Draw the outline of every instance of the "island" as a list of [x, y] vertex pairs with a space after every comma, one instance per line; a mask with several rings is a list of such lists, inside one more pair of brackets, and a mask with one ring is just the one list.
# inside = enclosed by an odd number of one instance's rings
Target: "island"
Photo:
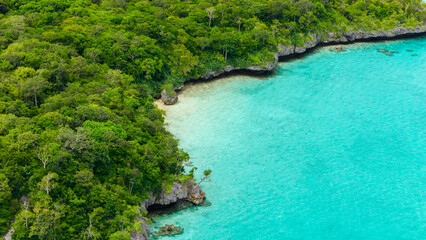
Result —
[[[418, 0], [329, 1], [321, 0], [234, 0], [230, 1], [112, 0], [0, 0], [0, 235], [5, 239], [149, 239], [149, 219], [145, 217], [150, 206], [157, 204], [165, 206], [179, 200], [201, 204], [207, 194], [202, 191], [193, 172], [184, 169], [183, 165], [191, 157], [179, 148], [178, 141], [164, 126], [164, 112], [154, 104], [155, 99], [162, 99], [167, 105], [178, 102], [177, 93], [185, 82], [208, 80], [234, 72], [263, 74], [274, 70], [278, 62], [294, 55], [307, 53], [315, 47], [331, 44], [343, 44], [355, 41], [377, 41], [391, 38], [420, 36], [426, 33], [425, 4]], [[203, 169], [206, 179], [211, 171]]]

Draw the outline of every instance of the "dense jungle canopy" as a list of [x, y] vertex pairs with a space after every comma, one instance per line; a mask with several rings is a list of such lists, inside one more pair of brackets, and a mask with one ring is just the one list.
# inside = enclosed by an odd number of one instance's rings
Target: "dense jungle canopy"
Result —
[[14, 227], [13, 239], [129, 239], [131, 232], [140, 230], [137, 219], [147, 213], [140, 210], [140, 203], [148, 197], [148, 192], [157, 193], [171, 185], [176, 178], [182, 181], [186, 178], [181, 171], [181, 164], [190, 157], [178, 148], [178, 142], [164, 128], [163, 112], [152, 103], [162, 89], [171, 89], [191, 79], [196, 79], [207, 72], [220, 69], [227, 65], [244, 67], [263, 64], [273, 58], [279, 44], [303, 45], [314, 34], [340, 33], [355, 30], [388, 30], [399, 26], [408, 27], [423, 26], [426, 18], [422, 0], [181, 0], [0, 0], [0, 236]]

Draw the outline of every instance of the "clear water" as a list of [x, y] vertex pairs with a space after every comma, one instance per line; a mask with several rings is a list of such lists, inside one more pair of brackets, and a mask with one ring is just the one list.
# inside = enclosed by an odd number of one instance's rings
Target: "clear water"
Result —
[[[342, 239], [397, 239], [426, 240], [426, 38], [410, 40], [376, 43], [362, 43], [346, 46], [344, 52], [331, 52], [328, 47], [320, 49], [302, 59], [281, 63], [277, 75], [263, 79], [241, 76], [222, 79], [193, 86], [183, 92], [177, 105], [166, 107], [168, 128], [180, 141], [180, 146], [189, 153], [198, 169], [212, 169], [212, 182], [201, 184], [212, 205], [183, 211], [157, 219], [153, 226], [153, 230], [160, 225], [175, 224], [184, 228], [184, 234], [163, 239]], [[377, 52], [380, 47], [399, 52], [390, 56]]]

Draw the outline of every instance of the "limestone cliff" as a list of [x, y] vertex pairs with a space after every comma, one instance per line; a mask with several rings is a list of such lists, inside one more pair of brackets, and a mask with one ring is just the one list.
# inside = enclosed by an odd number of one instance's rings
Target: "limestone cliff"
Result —
[[228, 73], [237, 70], [245, 70], [251, 72], [256, 72], [260, 73], [274, 70], [278, 62], [279, 57], [285, 57], [304, 53], [308, 50], [322, 44], [331, 44], [352, 42], [356, 41], [377, 40], [414, 35], [426, 34], [426, 26], [411, 29], [399, 27], [386, 31], [353, 31], [342, 33], [327, 33], [328, 36], [323, 37], [317, 33], [310, 36], [310, 40], [306, 42], [303, 46], [285, 45], [280, 44], [277, 46], [278, 50], [275, 54], [275, 58], [264, 66], [253, 66], [245, 68], [231, 66], [229, 65], [222, 69], [217, 71], [211, 71], [205, 74], [200, 77], [201, 80], [208, 80], [219, 76], [225, 73]]
[[[164, 190], [157, 196], [151, 193], [149, 199], [141, 203], [141, 210], [148, 210], [149, 207], [153, 205], [160, 205], [165, 206], [178, 202], [176, 201], [184, 200], [189, 201], [197, 205], [204, 204], [205, 194], [197, 184], [193, 180], [189, 180], [187, 184], [182, 184], [178, 182], [174, 182], [172, 188], [168, 190]], [[150, 229], [147, 223], [146, 219], [142, 218], [138, 220], [141, 222], [141, 226], [144, 231], [141, 232], [133, 231], [132, 236], [132, 240], [149, 240], [149, 236]]]
[[[278, 44], [277, 51], [274, 55], [274, 58], [262, 65], [258, 65], [247, 67], [241, 67], [228, 65], [219, 70], [207, 72], [198, 79], [203, 80], [209, 80], [231, 72], [242, 70], [248, 72], [261, 74], [262, 73], [273, 71], [276, 67], [280, 57], [292, 56], [304, 53], [308, 50], [317, 46], [322, 45], [344, 43], [359, 41], [391, 39], [397, 37], [401, 37], [425, 34], [426, 32], [426, 26], [425, 26], [412, 29], [400, 27], [385, 31], [353, 31], [341, 33], [335, 33], [331, 32], [324, 34], [327, 36], [322, 36], [318, 34], [310, 35], [310, 40], [306, 42], [303, 46], [287, 45]], [[172, 105], [176, 103], [178, 99], [178, 95], [175, 91], [173, 94], [169, 94], [163, 89], [161, 96], [162, 101], [167, 105]], [[181, 90], [181, 86], [180, 88], [174, 90]]]

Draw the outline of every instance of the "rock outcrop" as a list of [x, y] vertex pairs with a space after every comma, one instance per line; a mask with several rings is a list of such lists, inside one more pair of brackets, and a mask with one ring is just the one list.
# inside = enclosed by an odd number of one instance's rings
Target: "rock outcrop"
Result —
[[275, 53], [273, 59], [269, 62], [263, 65], [257, 65], [244, 68], [239, 67], [235, 67], [230, 65], [225, 66], [224, 68], [217, 71], [212, 71], [208, 72], [200, 77], [201, 80], [207, 80], [215, 78], [224, 74], [239, 70], [241, 70], [254, 73], [260, 73], [269, 72], [273, 70], [274, 70], [278, 63], [279, 59], [279, 53]]
[[149, 224], [148, 224], [146, 219], [144, 218], [138, 218], [138, 220], [140, 223], [140, 224], [142, 231], [138, 231], [134, 230], [132, 232], [131, 239], [134, 240], [149, 240], [149, 236], [150, 230]]
[[240, 70], [242, 68], [238, 67], [234, 67], [230, 65], [228, 65], [224, 67], [226, 68], [221, 69], [218, 71], [212, 71], [208, 72], [200, 77], [200, 79], [204, 80], [208, 80], [219, 76], [225, 73], [228, 73], [236, 70]]
[[421, 34], [426, 33], [426, 26], [418, 27], [411, 29], [400, 27], [393, 29], [385, 31], [352, 31], [344, 33], [328, 33], [328, 37], [321, 42], [325, 43], [342, 43], [351, 42], [359, 40], [367, 40], [382, 39], [398, 37]]
[[161, 93], [161, 99], [164, 103], [164, 104], [168, 105], [172, 105], [176, 103], [178, 99], [178, 94], [174, 91], [171, 93], [167, 92], [164, 88], [163, 91]]
[[153, 232], [154, 239], [162, 236], [172, 236], [177, 235], [183, 233], [183, 229], [179, 227], [172, 224], [173, 225], [167, 225], [167, 223], [164, 227], [160, 227], [159, 231], [157, 232]]
[[193, 180], [189, 180], [186, 185], [180, 184], [182, 183], [174, 182], [171, 190], [167, 191], [163, 190], [158, 196], [153, 195], [155, 194], [150, 193], [150, 198], [141, 204], [141, 209], [146, 210], [153, 205], [161, 205], [165, 206], [170, 204], [175, 203], [180, 200], [186, 200], [191, 202], [197, 205], [203, 204], [205, 196], [205, 194], [197, 184]]
[[193, 203], [197, 205], [201, 205], [204, 203], [205, 195], [204, 191], [202, 191], [200, 187], [193, 181], [189, 181], [187, 185], [188, 192], [187, 199], [188, 200]]
[[[186, 185], [176, 182], [175, 182], [170, 190], [164, 190], [157, 196], [151, 193], [149, 199], [141, 203], [141, 209], [147, 211], [150, 206], [157, 205], [166, 206], [177, 202], [182, 200], [191, 202], [197, 205], [204, 204], [205, 194], [197, 184], [193, 180], [189, 180]], [[150, 231], [149, 226], [144, 218], [139, 219], [141, 226], [144, 231], [140, 232], [133, 231], [131, 240], [149, 240], [149, 235], [148, 237]]]
[[305, 45], [301, 47], [297, 46], [295, 46], [294, 52], [297, 53], [302, 53], [306, 52], [306, 50], [314, 47], [318, 45], [321, 41], [321, 36], [316, 34], [315, 34], [311, 36], [311, 40], [305, 43]]
[[295, 47], [293, 45], [289, 45], [283, 46], [282, 44], [278, 44], [278, 56], [287, 56], [291, 55], [295, 53]]
[[341, 45], [339, 45], [335, 47], [335, 50], [338, 51], [344, 51], [343, 46]]
[[[29, 195], [23, 195], [19, 200], [23, 205], [24, 209], [28, 209], [30, 201], [29, 199]], [[6, 240], [11, 240], [14, 232], [15, 232], [15, 230], [12, 226], [7, 233], [3, 236], [0, 236], [0, 239], [4, 238]], [[15, 218], [12, 222], [12, 223], [15, 222], [16, 219]]]
[[13, 227], [10, 229], [8, 229], [10, 230], [6, 233], [7, 234], [2, 237], [6, 240], [11, 240], [12, 238], [12, 236], [14, 232], [15, 231]]

